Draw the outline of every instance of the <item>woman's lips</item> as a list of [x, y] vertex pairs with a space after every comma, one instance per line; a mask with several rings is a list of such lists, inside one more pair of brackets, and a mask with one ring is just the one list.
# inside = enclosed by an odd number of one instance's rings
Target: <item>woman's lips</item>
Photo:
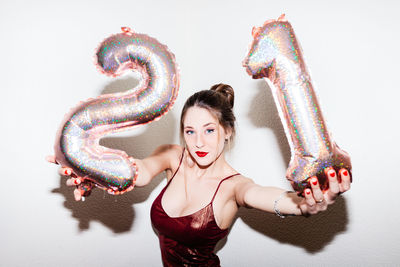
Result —
[[209, 152], [196, 151], [195, 153], [200, 157], [205, 157], [208, 153]]

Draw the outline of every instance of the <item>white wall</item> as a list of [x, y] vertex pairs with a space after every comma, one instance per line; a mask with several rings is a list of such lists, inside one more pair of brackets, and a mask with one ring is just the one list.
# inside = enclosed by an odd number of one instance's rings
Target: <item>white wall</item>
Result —
[[399, 61], [399, 4], [394, 1], [260, 1], [178, 1], [133, 0], [95, 1], [5, 0], [0, 3], [0, 77], [1, 103], [0, 160], [2, 192], [0, 196], [0, 266], [161, 266], [161, 261], [157, 238], [151, 226], [149, 211], [152, 202], [166, 182], [160, 178], [149, 186], [115, 198], [98, 189], [84, 202], [76, 203], [72, 196], [72, 189], [65, 186], [65, 179], [56, 174], [58, 167], [44, 162], [45, 155], [52, 154], [55, 133], [65, 113], [80, 101], [106, 93], [124, 90], [136, 84], [136, 80], [128, 76], [117, 79], [108, 78], [97, 72], [92, 60], [95, 48], [108, 35], [119, 32], [122, 25], [157, 38], [174, 52], [181, 70], [181, 87], [178, 99], [172, 111], [159, 121], [135, 131], [105, 138], [103, 144], [124, 150], [141, 159], [161, 143], [178, 143], [178, 118], [184, 100], [194, 92], [220, 82], [231, 84], [237, 93], [235, 110], [238, 122], [236, 144], [227, 158], [237, 170], [261, 184], [291, 188], [283, 176], [291, 154], [269, 90], [263, 81], [252, 80], [241, 65], [251, 39], [251, 28], [285, 13], [292, 24], [302, 45], [329, 126], [337, 143], [352, 155], [354, 180], [353, 188], [324, 213], [310, 218], [289, 218], [285, 220], [253, 210], [241, 210], [226, 243], [219, 244], [219, 254], [223, 266], [302, 266], [353, 266], [400, 265], [400, 234], [398, 228], [400, 222], [398, 192], [400, 184], [399, 163]]

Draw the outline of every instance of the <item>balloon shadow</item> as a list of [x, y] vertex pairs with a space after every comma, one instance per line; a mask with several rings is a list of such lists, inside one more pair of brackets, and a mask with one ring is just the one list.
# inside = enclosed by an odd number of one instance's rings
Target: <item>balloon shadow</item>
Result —
[[268, 85], [263, 81], [258, 81], [257, 86], [258, 91], [252, 101], [250, 106], [251, 108], [248, 113], [248, 116], [253, 125], [259, 128], [270, 128], [273, 132], [277, 140], [280, 150], [283, 161], [288, 165], [291, 157], [291, 153], [289, 144], [287, 140], [283, 126], [279, 116], [279, 114], [274, 101], [272, 93]]
[[[60, 187], [53, 190], [51, 192], [62, 194], [65, 198], [64, 207], [72, 211], [72, 217], [76, 218], [79, 222], [79, 229], [83, 231], [89, 229], [91, 221], [98, 221], [104, 225], [115, 233], [121, 233], [130, 231], [134, 224], [135, 215], [134, 204], [140, 203], [146, 201], [151, 193], [159, 184], [165, 175], [161, 174], [153, 179], [151, 183], [144, 187], [136, 187], [130, 192], [117, 196], [111, 195], [100, 189], [94, 189], [90, 196], [83, 202], [75, 202], [73, 195], [73, 189], [65, 184], [65, 178], [60, 176]], [[173, 143], [176, 132], [176, 120], [171, 112], [169, 112], [159, 120], [148, 124], [143, 132], [135, 136], [121, 137], [105, 137], [100, 140], [101, 145], [115, 149], [122, 150], [135, 158], [143, 158], [151, 154], [159, 145], [164, 144]], [[109, 94], [123, 91], [134, 87], [139, 83], [137, 79], [128, 76], [127, 78], [123, 78], [113, 81], [104, 87], [101, 94]]]
[[[345, 199], [340, 196], [333, 205], [330, 205], [327, 211], [306, 218], [302, 216], [288, 217], [283, 220], [277, 216], [258, 210], [241, 208], [236, 216], [252, 228], [265, 235], [284, 243], [288, 243], [303, 248], [310, 253], [315, 253], [321, 251], [326, 245], [330, 243], [337, 234], [346, 231], [348, 222], [348, 211]], [[271, 128], [277, 139], [283, 160], [288, 165], [290, 160], [291, 154], [290, 148], [270, 88], [264, 81], [259, 81], [257, 85], [258, 91], [250, 105], [251, 109], [247, 115], [256, 127], [264, 127]]]

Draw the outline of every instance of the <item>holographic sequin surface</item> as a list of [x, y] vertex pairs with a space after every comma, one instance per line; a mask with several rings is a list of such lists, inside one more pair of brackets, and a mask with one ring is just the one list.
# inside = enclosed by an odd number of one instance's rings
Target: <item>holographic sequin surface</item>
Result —
[[99, 145], [99, 140], [106, 135], [120, 131], [124, 131], [136, 126], [145, 124], [158, 119], [171, 109], [178, 94], [179, 80], [179, 75], [174, 55], [169, 51], [167, 47], [148, 35], [133, 32], [128, 28], [122, 28], [123, 32], [111, 36], [103, 41], [98, 47], [95, 58], [95, 64], [102, 73], [114, 77], [118, 76], [128, 71], [137, 71], [141, 73], [142, 77], [141, 83], [136, 87], [126, 92], [99, 96], [99, 97], [82, 102], [75, 107], [66, 115], [57, 135], [55, 146], [56, 161], [64, 167], [69, 167], [73, 169], [74, 173], [80, 176], [112, 194], [119, 194], [131, 190], [134, 186], [138, 173], [134, 160], [123, 151], [104, 147]]
[[330, 135], [326, 126], [311, 80], [310, 76], [303, 58], [302, 51], [290, 23], [281, 19], [268, 21], [261, 27], [253, 29], [253, 41], [247, 56], [243, 62], [248, 74], [255, 79], [264, 78], [273, 92], [274, 98], [291, 148], [292, 156], [286, 175], [287, 179], [291, 181], [292, 186], [298, 193], [302, 193], [305, 188], [309, 187], [307, 178], [317, 176], [323, 189], [328, 188], [328, 182], [324, 174], [324, 168], [331, 166], [337, 171], [343, 167], [351, 171], [351, 165], [350, 158], [347, 153], [339, 148]]

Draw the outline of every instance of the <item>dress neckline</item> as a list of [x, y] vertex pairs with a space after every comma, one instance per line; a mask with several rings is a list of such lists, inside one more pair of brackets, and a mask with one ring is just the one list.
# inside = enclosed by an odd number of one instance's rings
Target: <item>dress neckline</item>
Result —
[[[213, 215], [215, 222], [215, 218], [214, 211], [212, 205], [215, 197], [222, 182], [232, 177], [239, 175], [239, 173], [234, 173], [236, 174], [229, 175], [222, 179], [221, 180], [218, 185], [211, 200], [207, 205], [200, 209], [196, 211], [186, 215], [178, 216], [170, 216], [166, 211], [163, 206], [162, 200], [165, 192], [172, 180], [172, 177], [171, 179], [164, 188], [161, 193], [159, 197], [160, 197], [160, 204], [161, 208], [166, 215], [170, 218], [173, 219], [178, 219], [193, 216], [201, 211], [202, 211], [210, 206], [211, 206], [212, 215]], [[177, 170], [173, 176], [174, 177], [178, 170]], [[217, 225], [221, 230], [225, 230], [226, 229], [222, 229]]]
[[[163, 194], [161, 196], [160, 203], [161, 208], [166, 215], [170, 218], [173, 219], [178, 219], [193, 216], [197, 213], [198, 213], [203, 210], [207, 208], [211, 205], [212, 205], [212, 201], [202, 208], [192, 213], [186, 215], [178, 216], [170, 216], [166, 211], [163, 206], [162, 201]], [[214, 214], [213, 210], [212, 208], [213, 216]], [[165, 189], [164, 191], [163, 193], [165, 192]]]

